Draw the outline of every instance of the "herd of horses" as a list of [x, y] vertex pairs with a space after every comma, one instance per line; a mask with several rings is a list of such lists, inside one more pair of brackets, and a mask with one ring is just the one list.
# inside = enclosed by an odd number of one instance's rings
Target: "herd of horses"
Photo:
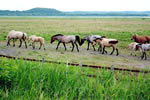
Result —
[[[59, 42], [58, 43], [56, 49], [57, 50], [61, 42], [64, 46], [65, 50], [67, 50], [66, 45], [66, 43], [71, 43], [72, 45], [72, 50], [70, 51], [74, 51], [74, 49], [75, 45], [77, 50], [79, 53], [79, 49], [78, 45], [81, 46], [82, 46], [85, 41], [89, 42], [88, 43], [87, 51], [89, 48], [90, 44], [91, 44], [94, 50], [95, 51], [96, 51], [95, 46], [97, 43], [99, 46], [97, 50], [103, 54], [108, 52], [105, 49], [105, 47], [112, 47], [113, 49], [111, 53], [109, 54], [112, 55], [116, 49], [116, 56], [120, 55], [119, 54], [117, 46], [117, 44], [120, 42], [116, 39], [107, 38], [106, 36], [94, 35], [90, 35], [86, 36], [81, 39], [80, 38], [78, 35], [70, 35], [56, 34], [51, 37], [50, 43], [53, 43], [55, 40]], [[135, 41], [133, 42], [128, 45], [128, 49], [133, 49], [131, 50], [136, 51], [140, 50], [142, 53], [141, 59], [145, 58], [144, 59], [146, 60], [147, 58], [146, 51], [150, 50], [150, 44], [148, 44], [150, 41], [150, 37], [148, 36], [139, 36], [135, 34], [134, 33], [130, 39]], [[15, 31], [16, 30], [12, 30], [8, 33], [7, 38], [7, 46], [11, 45], [10, 44], [10, 40], [13, 40], [13, 46], [15, 46], [15, 42], [17, 38], [18, 39], [20, 40], [20, 44], [19, 47], [21, 47], [22, 43], [23, 40], [25, 44], [25, 48], [27, 48], [27, 42], [26, 44], [27, 34], [25, 32]], [[45, 51], [44, 38], [36, 36], [37, 35], [33, 35], [28, 38], [28, 42], [32, 41], [32, 44], [31, 43], [30, 46], [32, 45], [32, 46], [34, 50], [35, 48], [35, 42], [40, 42], [40, 46], [39, 49], [41, 49], [42, 45]], [[131, 54], [132, 56], [132, 53]]]

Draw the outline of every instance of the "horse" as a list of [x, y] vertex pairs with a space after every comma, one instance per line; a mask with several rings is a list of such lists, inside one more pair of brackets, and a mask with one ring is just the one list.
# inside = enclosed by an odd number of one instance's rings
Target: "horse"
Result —
[[150, 44], [139, 44], [135, 46], [139, 48], [140, 48], [142, 52], [142, 54], [141, 59], [145, 58], [146, 61], [147, 58], [146, 51], [149, 51], [150, 49]]
[[111, 53], [109, 54], [112, 55], [115, 49], [117, 53], [116, 54], [117, 57], [119, 54], [117, 47], [116, 47], [119, 41], [116, 39], [100, 38], [97, 38], [93, 41], [96, 41], [92, 44], [95, 45], [97, 44], [95, 43], [99, 43], [101, 46], [102, 50], [102, 54], [104, 54], [105, 51], [107, 54], [107, 50], [106, 52], [105, 47], [112, 47], [113, 49]]
[[[94, 51], [97, 51], [95, 50], [95, 45], [93, 45], [94, 40], [97, 38], [101, 38], [101, 36], [100, 35], [88, 35], [88, 36], [86, 36], [81, 39], [81, 45], [84, 43], [85, 39], [88, 42], [88, 47], [87, 47], [87, 50], [89, 50], [89, 46], [91, 44], [94, 50]], [[99, 50], [100, 48], [97, 49]], [[100, 47], [100, 46], [99, 46]]]
[[74, 45], [75, 43], [78, 53], [79, 51], [78, 46], [76, 42], [77, 41], [79, 45], [81, 45], [80, 41], [80, 37], [76, 35], [77, 36], [73, 35], [67, 35], [59, 34], [55, 34], [57, 35], [53, 35], [51, 38], [50, 44], [51, 43], [52, 43], [56, 40], [58, 40], [58, 43], [56, 49], [57, 50], [61, 42], [62, 43], [63, 43], [65, 50], [67, 50], [65, 43], [72, 43], [73, 48], [72, 46], [72, 52], [74, 49]]
[[29, 43], [31, 39], [32, 41], [32, 46], [34, 50], [35, 48], [35, 44], [33, 43], [38, 42], [40, 42], [40, 46], [39, 49], [41, 49], [42, 44], [44, 48], [45, 51], [44, 40], [44, 38], [36, 36], [37, 35], [31, 35], [28, 40]]
[[[139, 50], [139, 47], [135, 46], [139, 44], [140, 43], [133, 42], [128, 45], [128, 50], [132, 50], [131, 55], [130, 53], [131, 57], [135, 51]], [[135, 55], [136, 57], [136, 52]]]
[[150, 39], [150, 37], [148, 36], [139, 36], [135, 34], [133, 34], [131, 38], [131, 40], [134, 40], [134, 42], [141, 43], [149, 43]]
[[24, 41], [26, 49], [27, 47], [27, 45], [25, 39], [26, 41], [27, 35], [27, 34], [23, 32], [12, 30], [8, 33], [7, 38], [7, 46], [11, 45], [10, 44], [10, 40], [13, 39], [13, 48], [15, 45], [15, 41], [16, 39], [20, 39], [20, 43], [19, 48], [20, 48], [22, 44], [22, 39]]

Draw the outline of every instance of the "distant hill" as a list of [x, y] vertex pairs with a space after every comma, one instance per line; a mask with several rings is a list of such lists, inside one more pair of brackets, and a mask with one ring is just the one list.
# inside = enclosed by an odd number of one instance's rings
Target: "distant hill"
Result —
[[33, 8], [33, 9], [22, 11], [16, 11], [4, 10], [0, 10], [0, 16], [150, 16], [150, 11], [79, 11], [65, 12], [50, 8]]
[[23, 11], [14, 11], [4, 10], [0, 10], [0, 16], [59, 16], [66, 15], [64, 13], [55, 9], [47, 8], [34, 8], [29, 10]]

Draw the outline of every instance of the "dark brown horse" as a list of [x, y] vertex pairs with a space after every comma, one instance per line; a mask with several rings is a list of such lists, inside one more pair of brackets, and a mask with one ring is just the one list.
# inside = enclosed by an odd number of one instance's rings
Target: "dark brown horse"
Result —
[[131, 40], [134, 40], [134, 42], [141, 43], [149, 43], [150, 41], [150, 37], [148, 36], [143, 35], [145, 36], [139, 36], [135, 34], [133, 34], [131, 38]]

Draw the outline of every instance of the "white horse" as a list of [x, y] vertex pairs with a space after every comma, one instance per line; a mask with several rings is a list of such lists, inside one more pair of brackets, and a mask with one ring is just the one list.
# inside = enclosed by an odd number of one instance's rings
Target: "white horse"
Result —
[[44, 38], [36, 36], [37, 35], [33, 35], [29, 37], [28, 41], [32, 40], [32, 46], [34, 50], [35, 48], [35, 42], [40, 42], [40, 46], [39, 49], [41, 49], [42, 44], [43, 46], [45, 51], [44, 40]]
[[141, 59], [143, 59], [145, 56], [145, 61], [147, 58], [146, 51], [149, 51], [150, 49], [150, 44], [139, 44], [135, 46], [139, 47], [141, 49], [142, 53]]
[[[96, 45], [93, 45], [95, 39], [97, 38], [101, 38], [103, 36], [97, 35], [87, 35], [89, 36], [85, 36], [85, 37], [81, 39], [81, 46], [83, 44], [85, 40], [89, 43], [88, 44], [87, 50], [89, 50], [89, 48], [90, 42], [93, 48], [95, 52], [96, 51], [94, 46]], [[100, 47], [100, 45], [98, 49], [99, 51]]]
[[105, 47], [112, 47], [113, 49], [111, 53], [109, 54], [112, 55], [115, 49], [117, 53], [116, 56], [120, 55], [119, 54], [117, 47], [118, 41], [119, 40], [114, 39], [102, 38], [98, 38], [93, 41], [96, 41], [92, 44], [95, 45], [97, 44], [95, 43], [99, 43], [101, 46], [102, 50], [102, 54], [104, 54], [105, 51], [107, 54], [107, 50], [106, 52]]
[[63, 44], [65, 48], [66, 51], [67, 49], [65, 43], [72, 43], [73, 49], [72, 47], [72, 52], [74, 49], [74, 45], [75, 43], [78, 53], [79, 51], [78, 46], [76, 42], [77, 41], [80, 46], [80, 37], [79, 36], [71, 35], [67, 35], [69, 36], [61, 34], [57, 34], [53, 36], [52, 35], [50, 43], [52, 43], [56, 40], [58, 40], [59, 41], [57, 45], [56, 50], [57, 50], [60, 44], [60, 43], [64, 43]]
[[131, 55], [132, 57], [133, 53], [136, 57], [136, 53], [135, 52], [139, 50], [139, 47], [135, 45], [138, 45], [140, 43], [134, 42], [130, 43], [128, 46], [128, 50], [132, 50]]
[[22, 43], [22, 39], [24, 41], [26, 49], [27, 47], [27, 45], [25, 39], [26, 41], [27, 35], [27, 34], [23, 32], [12, 30], [8, 33], [7, 38], [7, 46], [10, 45], [10, 40], [13, 39], [13, 46], [15, 46], [15, 41], [16, 39], [20, 39], [20, 43], [19, 47], [21, 47]]

